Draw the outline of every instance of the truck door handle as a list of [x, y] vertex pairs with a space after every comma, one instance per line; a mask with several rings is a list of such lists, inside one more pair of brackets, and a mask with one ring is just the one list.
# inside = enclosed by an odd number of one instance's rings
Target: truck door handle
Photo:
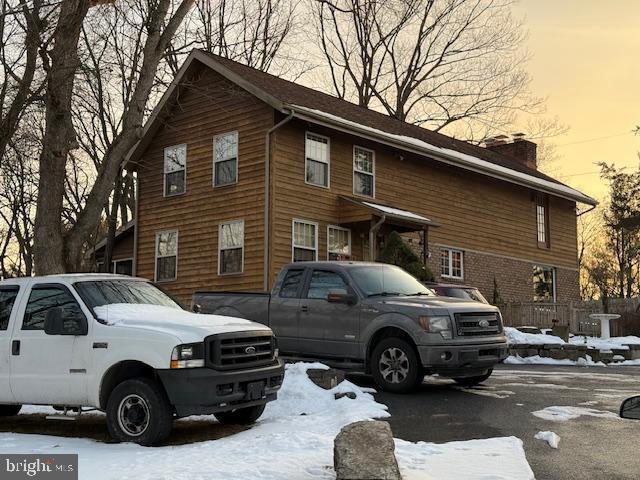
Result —
[[12, 343], [12, 355], [16, 356], [19, 355], [20, 355], [20, 344], [21, 346], [20, 340], [13, 340]]
[[306, 305], [302, 305], [301, 307], [301, 311], [304, 312], [308, 312], [309, 310], [308, 306]]

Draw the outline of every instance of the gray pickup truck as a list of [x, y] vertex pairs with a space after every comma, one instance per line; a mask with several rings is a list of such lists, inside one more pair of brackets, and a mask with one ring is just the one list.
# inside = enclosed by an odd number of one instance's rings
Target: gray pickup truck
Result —
[[220, 293], [198, 292], [194, 294], [192, 308], [197, 311], [244, 318], [267, 325], [275, 332], [281, 354], [290, 359], [318, 360], [334, 367], [371, 373], [380, 388], [391, 392], [409, 392], [422, 382], [425, 374], [436, 374], [454, 379], [460, 384], [468, 386], [482, 382], [491, 375], [493, 367], [507, 356], [507, 345], [498, 308], [477, 302], [436, 296], [416, 279], [399, 267], [377, 263], [349, 262], [300, 262], [287, 265], [278, 276], [271, 293]]

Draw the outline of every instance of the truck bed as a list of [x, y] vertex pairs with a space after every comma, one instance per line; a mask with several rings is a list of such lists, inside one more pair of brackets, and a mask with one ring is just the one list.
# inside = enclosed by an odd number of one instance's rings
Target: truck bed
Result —
[[204, 313], [232, 316], [254, 321], [265, 325], [269, 325], [269, 314], [270, 292], [244, 292], [196, 292], [193, 297], [192, 304], [192, 309], [196, 305], [200, 305], [200, 310]]

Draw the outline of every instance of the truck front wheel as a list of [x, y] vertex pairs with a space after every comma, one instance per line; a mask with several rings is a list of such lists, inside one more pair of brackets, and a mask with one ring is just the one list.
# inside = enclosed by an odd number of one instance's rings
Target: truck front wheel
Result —
[[0, 417], [4, 417], [13, 416], [17, 415], [21, 409], [22, 405], [0, 405]]
[[155, 445], [168, 437], [171, 431], [173, 418], [172, 412], [164, 391], [160, 385], [152, 379], [144, 378], [135, 378], [120, 383], [113, 391], [109, 397], [106, 408], [108, 429], [111, 436], [116, 440], [123, 442], [132, 442], [147, 446]]
[[215, 418], [222, 424], [231, 424], [246, 425], [254, 423], [262, 414], [266, 405], [264, 404], [242, 408], [224, 412], [219, 412], [214, 414]]
[[422, 382], [424, 375], [417, 354], [411, 344], [400, 338], [393, 337], [384, 339], [374, 347], [371, 357], [371, 370], [376, 384], [383, 390], [398, 393], [406, 393], [415, 389]]

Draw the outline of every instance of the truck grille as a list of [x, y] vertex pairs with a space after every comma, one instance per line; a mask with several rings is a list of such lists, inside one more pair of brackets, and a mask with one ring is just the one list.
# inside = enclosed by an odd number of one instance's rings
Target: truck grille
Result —
[[208, 351], [208, 359], [211, 367], [219, 370], [251, 368], [259, 366], [271, 364], [275, 359], [275, 341], [272, 334], [261, 331], [251, 331], [247, 332], [239, 332], [228, 334], [213, 335], [207, 339]]
[[459, 313], [455, 314], [456, 323], [458, 336], [473, 336], [494, 335], [500, 333], [502, 330], [500, 318], [499, 314], [494, 312], [488, 313]]

